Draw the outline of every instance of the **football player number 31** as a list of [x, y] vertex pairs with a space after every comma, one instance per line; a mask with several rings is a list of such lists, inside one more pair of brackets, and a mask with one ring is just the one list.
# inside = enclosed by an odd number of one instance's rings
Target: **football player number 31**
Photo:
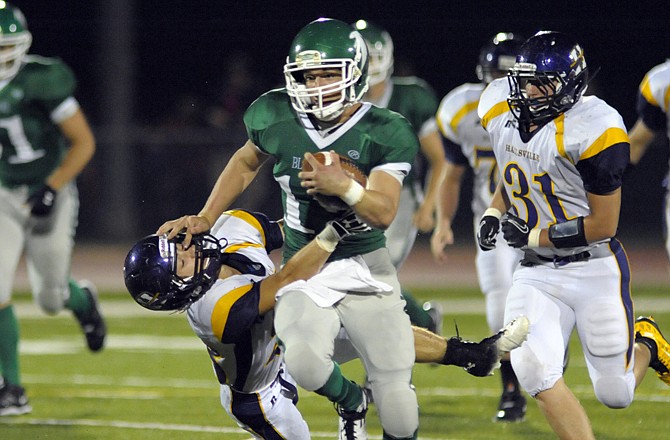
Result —
[[[538, 225], [539, 219], [538, 209], [529, 197], [531, 187], [528, 178], [521, 168], [515, 163], [510, 163], [505, 167], [504, 174], [505, 183], [512, 189], [511, 194], [513, 198], [521, 202], [525, 205], [528, 216], [527, 221], [529, 228], [534, 228]], [[554, 218], [554, 223], [560, 223], [568, 220], [567, 216], [560, 203], [559, 199], [554, 195], [553, 190], [554, 186], [552, 180], [546, 172], [542, 174], [533, 175], [531, 179], [533, 184], [538, 185], [545, 199]]]

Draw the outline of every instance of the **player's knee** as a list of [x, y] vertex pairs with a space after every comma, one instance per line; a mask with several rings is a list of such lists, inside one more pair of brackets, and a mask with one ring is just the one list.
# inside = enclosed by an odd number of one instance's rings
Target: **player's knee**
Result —
[[611, 376], [607, 377], [602, 377], [594, 383], [594, 391], [598, 400], [607, 407], [615, 409], [626, 408], [632, 403], [634, 395], [634, 388], [628, 384], [624, 377], [618, 376]]
[[552, 388], [562, 375], [562, 371], [553, 371], [538, 358], [533, 351], [526, 346], [523, 346], [513, 351], [511, 358], [513, 368], [516, 375], [522, 388], [527, 391], [530, 395], [534, 396], [543, 391]]
[[59, 292], [53, 289], [42, 289], [37, 293], [36, 297], [37, 303], [43, 312], [49, 315], [54, 315], [60, 312], [64, 308], [64, 304], [63, 295]]
[[393, 438], [403, 439], [412, 437], [418, 428], [419, 424], [418, 409], [418, 405], [416, 395], [409, 384], [402, 383], [398, 383], [373, 388], [376, 403], [384, 433]]
[[323, 356], [316, 353], [308, 344], [299, 342], [293, 344], [285, 349], [285, 362], [289, 372], [300, 386], [309, 391], [317, 390], [326, 384], [330, 374], [330, 361]]

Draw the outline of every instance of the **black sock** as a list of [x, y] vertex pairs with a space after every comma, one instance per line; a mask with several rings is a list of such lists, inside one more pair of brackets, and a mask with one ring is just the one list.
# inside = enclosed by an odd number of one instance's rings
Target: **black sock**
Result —
[[519, 383], [510, 361], [502, 359], [500, 369], [503, 386], [503, 391], [506, 392], [516, 394], [514, 395], [520, 394]]

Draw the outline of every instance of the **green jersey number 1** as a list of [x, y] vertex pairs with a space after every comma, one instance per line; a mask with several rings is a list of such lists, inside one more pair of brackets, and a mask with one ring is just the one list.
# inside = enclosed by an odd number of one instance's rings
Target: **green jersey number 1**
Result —
[[[8, 118], [0, 119], [0, 129], [6, 130], [9, 139], [15, 151], [15, 155], [9, 156], [7, 160], [9, 164], [21, 164], [28, 163], [40, 158], [45, 155], [45, 150], [34, 150], [26, 136], [20, 116], [16, 115]], [[0, 144], [0, 156], [4, 146]]]

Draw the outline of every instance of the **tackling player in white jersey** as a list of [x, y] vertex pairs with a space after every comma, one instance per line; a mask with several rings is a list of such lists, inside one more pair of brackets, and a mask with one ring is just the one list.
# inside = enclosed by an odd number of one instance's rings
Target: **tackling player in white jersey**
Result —
[[[284, 244], [280, 223], [269, 220], [264, 214], [239, 210], [225, 211], [207, 235], [195, 236], [188, 250], [182, 245], [183, 235], [168, 240], [166, 236], [152, 235], [139, 240], [128, 253], [124, 266], [124, 277], [127, 289], [138, 304], [150, 310], [163, 311], [186, 311], [190, 327], [207, 347], [220, 387], [221, 404], [238, 425], [260, 439], [285, 439], [304, 440], [310, 438], [308, 427], [297, 408], [298, 394], [294, 379], [287, 373], [283, 359], [284, 354], [273, 328], [275, 298], [279, 291], [294, 282], [302, 283], [320, 270], [340, 240], [355, 232], [361, 224], [353, 214], [328, 224], [314, 240], [297, 253], [276, 273], [268, 253]], [[417, 327], [413, 327], [416, 362], [461, 366], [474, 376], [489, 376], [503, 354], [517, 347], [525, 340], [528, 329], [528, 320], [519, 319], [494, 335], [477, 344], [454, 337], [447, 339]], [[345, 362], [358, 356], [349, 341], [343, 338], [338, 344], [337, 361]]]
[[489, 133], [502, 181], [481, 220], [478, 235], [479, 245], [484, 249], [494, 249], [499, 228], [509, 244], [524, 251], [524, 259], [516, 270], [506, 304], [505, 320], [523, 312], [533, 323], [527, 343], [511, 354], [511, 361], [522, 387], [537, 400], [540, 409], [559, 439], [595, 439], [587, 414], [562, 377], [565, 352], [572, 330], [577, 329], [596, 398], [610, 408], [625, 408], [631, 404], [635, 389], [651, 366], [663, 381], [670, 385], [670, 347], [652, 318], [634, 318], [630, 286], [630, 267], [623, 247], [616, 238], [621, 199], [621, 180], [630, 155], [628, 138], [621, 115], [596, 96], [582, 97], [588, 82], [588, 71], [582, 47], [564, 33], [541, 31], [525, 42], [507, 79], [494, 80], [482, 94], [478, 109], [483, 125]]
[[125, 283], [131, 295], [139, 305], [152, 310], [186, 310], [189, 324], [208, 349], [220, 387], [221, 404], [238, 425], [260, 439], [310, 439], [309, 430], [296, 406], [298, 395], [295, 383], [286, 371], [273, 327], [273, 309], [277, 290], [284, 285], [316, 274], [334, 249], [338, 241], [349, 234], [338, 225], [328, 224], [316, 239], [290, 259], [281, 271], [275, 274], [274, 265], [268, 253], [284, 244], [280, 224], [270, 221], [264, 214], [233, 210], [224, 213], [211, 229], [211, 235], [196, 236], [187, 250], [182, 246], [183, 234], [169, 240], [164, 236], [151, 235], [137, 242], [129, 252], [124, 265]]
[[[443, 136], [447, 163], [437, 202], [437, 218], [436, 227], [431, 238], [431, 248], [433, 255], [438, 262], [444, 262], [448, 259], [444, 248], [455, 243], [451, 225], [458, 209], [462, 181], [469, 166], [473, 171], [473, 182], [471, 207], [473, 214], [473, 239], [475, 236], [479, 220], [488, 206], [499, 181], [499, 173], [488, 135], [481, 125], [477, 110], [480, 95], [488, 83], [497, 78], [503, 77], [514, 64], [518, 50], [524, 40], [511, 33], [498, 33], [481, 49], [476, 70], [480, 83], [466, 83], [449, 92], [440, 103], [437, 114], [437, 121]], [[478, 248], [475, 261], [479, 285], [486, 299], [486, 318], [490, 329], [502, 328], [507, 293], [512, 283], [512, 273], [522, 255], [521, 251], [508, 246], [503, 240], [492, 252], [485, 252]], [[526, 400], [521, 391], [509, 359], [504, 359], [501, 364], [501, 375], [503, 390], [494, 421], [514, 422], [523, 420], [526, 412]]]

